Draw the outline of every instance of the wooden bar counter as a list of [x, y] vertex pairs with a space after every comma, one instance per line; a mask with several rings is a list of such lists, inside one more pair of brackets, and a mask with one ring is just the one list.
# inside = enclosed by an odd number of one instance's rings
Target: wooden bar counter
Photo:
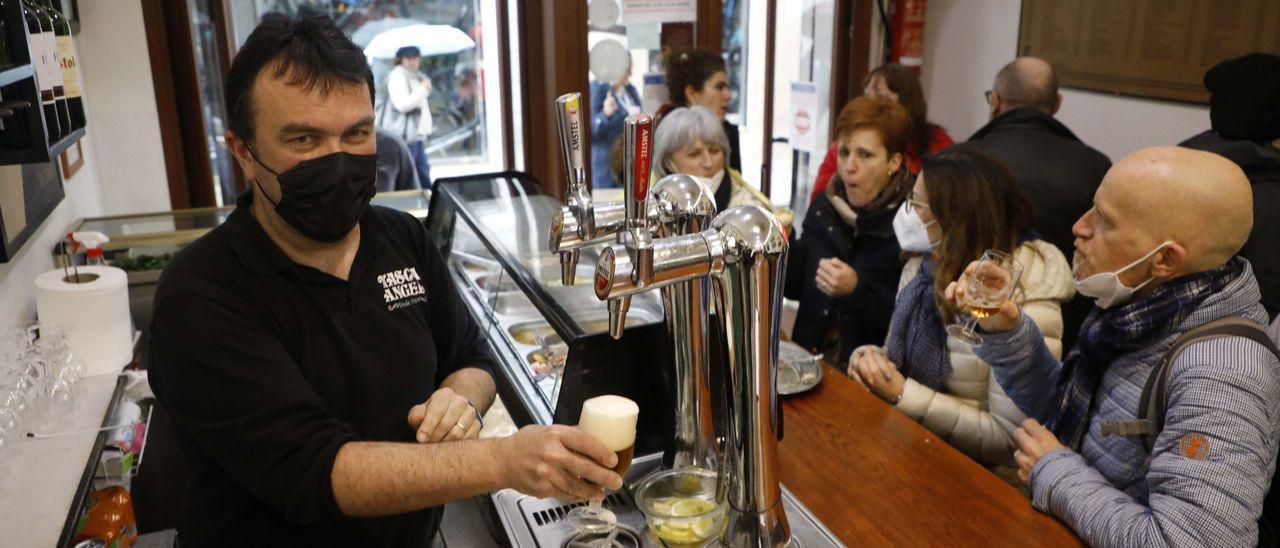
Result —
[[784, 397], [784, 439], [779, 446], [782, 483], [848, 546], [1080, 546], [1080, 540], [1061, 522], [1032, 508], [1028, 498], [910, 418], [896, 410], [830, 366], [824, 365], [824, 379], [810, 392]]

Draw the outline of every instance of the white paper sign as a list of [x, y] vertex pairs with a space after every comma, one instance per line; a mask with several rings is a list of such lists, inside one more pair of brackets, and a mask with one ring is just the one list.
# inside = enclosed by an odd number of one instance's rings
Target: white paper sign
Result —
[[791, 108], [792, 120], [789, 139], [792, 147], [795, 151], [813, 153], [816, 147], [815, 134], [817, 130], [817, 116], [816, 85], [811, 82], [791, 81]]
[[653, 114], [664, 104], [668, 102], [669, 98], [669, 93], [665, 81], [664, 73], [646, 73], [643, 78], [644, 83], [642, 93], [642, 110], [647, 113]]
[[630, 23], [626, 27], [627, 48], [633, 50], [654, 50], [661, 49], [661, 24], [657, 23]]
[[692, 22], [697, 20], [697, 5], [696, 0], [623, 0], [622, 18], [623, 24], [630, 25], [636, 23], [651, 23]]

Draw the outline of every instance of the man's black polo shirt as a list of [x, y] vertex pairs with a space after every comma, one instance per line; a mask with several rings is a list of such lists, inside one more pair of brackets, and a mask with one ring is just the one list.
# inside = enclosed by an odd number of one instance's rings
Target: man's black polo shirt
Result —
[[437, 529], [442, 511], [438, 508], [397, 516], [367, 519], [342, 517], [334, 499], [330, 474], [337, 451], [344, 443], [357, 440], [414, 442], [414, 431], [406, 424], [410, 407], [424, 401], [446, 376], [464, 367], [492, 368], [491, 357], [449, 278], [444, 261], [420, 222], [400, 212], [371, 206], [361, 218], [361, 242], [347, 282], [293, 262], [273, 243], [250, 212], [251, 193], [245, 193], [226, 222], [184, 250], [166, 267], [155, 295], [148, 375], [155, 394], [173, 417], [177, 434], [194, 472], [183, 542], [197, 546], [213, 545], [338, 544], [356, 546], [427, 544]]

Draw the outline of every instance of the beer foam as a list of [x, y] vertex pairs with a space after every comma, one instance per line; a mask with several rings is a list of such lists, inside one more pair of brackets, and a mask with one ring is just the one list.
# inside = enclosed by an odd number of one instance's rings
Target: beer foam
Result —
[[612, 451], [621, 451], [634, 445], [639, 406], [633, 401], [622, 396], [606, 395], [584, 400], [578, 428], [598, 439]]

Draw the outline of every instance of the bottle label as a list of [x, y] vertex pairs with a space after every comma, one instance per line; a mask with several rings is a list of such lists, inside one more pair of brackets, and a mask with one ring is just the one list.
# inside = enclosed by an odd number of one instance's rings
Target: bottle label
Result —
[[63, 88], [63, 78], [62, 73], [58, 59], [56, 36], [53, 32], [46, 32], [41, 34], [44, 36], [44, 47], [47, 54], [46, 58], [48, 65], [47, 70], [53, 86], [56, 96], [61, 97], [64, 95]]
[[65, 95], [69, 98], [80, 98], [81, 92], [78, 76], [78, 65], [73, 38], [69, 36], [57, 36], [57, 47], [64, 84]]
[[44, 33], [31, 33], [29, 42], [33, 68], [36, 74], [37, 83], [41, 92], [42, 103], [50, 103], [54, 100], [53, 81], [50, 71], [49, 53], [45, 47]]

